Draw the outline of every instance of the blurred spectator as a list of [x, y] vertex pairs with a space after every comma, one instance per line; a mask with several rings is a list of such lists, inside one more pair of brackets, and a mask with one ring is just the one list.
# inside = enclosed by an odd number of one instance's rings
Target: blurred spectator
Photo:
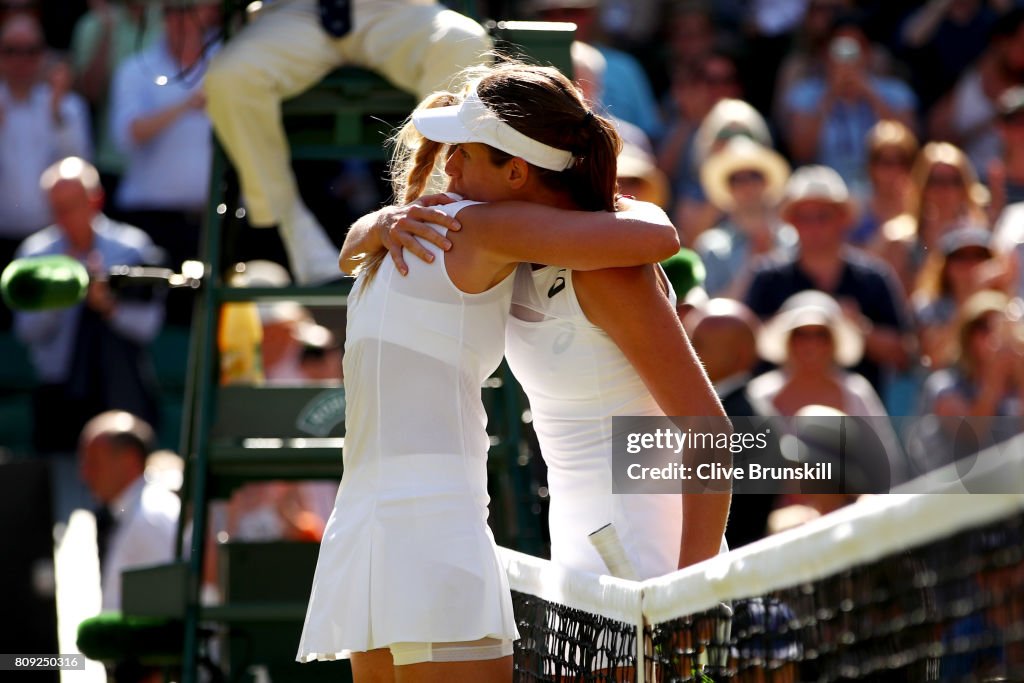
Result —
[[913, 82], [925, 111], [955, 83], [965, 69], [981, 55], [988, 43], [992, 29], [1000, 14], [1011, 8], [1014, 0], [928, 0], [908, 16], [900, 28], [899, 42], [913, 68]]
[[983, 227], [964, 227], [952, 231], [943, 236], [939, 244], [941, 255], [938, 267], [925, 270], [913, 300], [922, 357], [927, 366], [933, 370], [949, 366], [954, 361], [959, 350], [956, 315], [968, 298], [978, 291], [993, 288], [994, 280], [1007, 280], [993, 258], [991, 233]]
[[1024, 202], [1024, 86], [1015, 86], [1006, 90], [998, 100], [999, 117], [996, 126], [1002, 144], [1000, 157], [992, 161], [985, 170], [987, 184], [991, 194], [991, 199], [987, 214], [994, 222], [1008, 204]]
[[571, 46], [571, 56], [575, 81], [582, 91], [585, 99], [600, 110], [612, 121], [623, 141], [640, 149], [649, 154], [653, 153], [651, 142], [646, 132], [638, 126], [618, 117], [607, 111], [603, 98], [607, 61], [598, 49], [580, 41], [574, 41]]
[[766, 146], [772, 146], [772, 138], [766, 121], [755, 109], [745, 102], [732, 96], [725, 96], [713, 101], [708, 91], [702, 89], [697, 100], [687, 99], [682, 91], [676, 93], [682, 102], [700, 102], [700, 109], [693, 109], [691, 115], [704, 111], [699, 119], [691, 119], [689, 114], [675, 123], [667, 140], [658, 150], [658, 165], [669, 177], [675, 201], [673, 216], [683, 244], [690, 245], [697, 236], [716, 222], [720, 215], [720, 211], [707, 201], [700, 183], [700, 168], [710, 155], [722, 147], [729, 138], [740, 135], [748, 137]]
[[914, 445], [909, 448], [912, 461], [919, 472], [927, 472], [1016, 434], [1020, 429], [1019, 421], [998, 420], [994, 418], [1021, 417], [1024, 404], [1024, 335], [1020, 300], [1012, 300], [1001, 292], [981, 291], [970, 297], [958, 311], [958, 358], [953, 366], [933, 372], [925, 382], [922, 399], [922, 414], [938, 416], [938, 420], [922, 420]]
[[[879, 396], [864, 377], [849, 369], [857, 364], [865, 348], [863, 332], [851, 322], [836, 300], [821, 291], [807, 290], [788, 298], [777, 314], [763, 325], [758, 336], [758, 350], [762, 358], [780, 367], [751, 380], [747, 390], [751, 403], [759, 414], [801, 418], [816, 416], [823, 417], [888, 418], [887, 413]], [[889, 419], [853, 420], [849, 460], [839, 465], [850, 469], [850, 492], [888, 492], [891, 485], [905, 481], [908, 475], [906, 463]], [[812, 451], [801, 455], [833, 461], [842, 453], [813, 453], [813, 439], [809, 439]], [[811, 423], [797, 418], [791, 423], [798, 438]], [[825, 419], [820, 423], [830, 432], [841, 425], [836, 419]], [[803, 493], [819, 494], [823, 491], [800, 487]], [[783, 451], [788, 460], [796, 460], [792, 451]], [[852, 501], [836, 500], [840, 505]], [[861, 438], [852, 442], [854, 433]]]
[[657, 51], [657, 59], [648, 68], [653, 86], [658, 93], [663, 93], [668, 90], [677, 73], [681, 71], [697, 71], [704, 57], [712, 51], [716, 45], [719, 30], [715, 23], [712, 3], [701, 0], [684, 0], [670, 4], [665, 10], [663, 37]]
[[1022, 340], [1019, 302], [1015, 304], [1003, 293], [984, 289], [970, 297], [958, 310], [958, 359], [953, 367], [937, 371], [926, 382], [924, 412], [950, 416], [1002, 416], [1022, 414], [1024, 391], [1024, 341]]
[[899, 121], [883, 120], [873, 126], [867, 136], [867, 172], [871, 190], [860, 207], [856, 224], [848, 238], [851, 243], [860, 247], [877, 241], [881, 225], [890, 219], [912, 210], [912, 187], [910, 171], [918, 151], [918, 142], [912, 131]]
[[963, 149], [976, 169], [987, 169], [990, 162], [999, 157], [1000, 139], [995, 125], [998, 115], [997, 102], [1002, 93], [1010, 87], [1024, 83], [1024, 7], [1019, 7], [1000, 17], [994, 26], [985, 51], [962, 75], [950, 91], [931, 108], [928, 121], [930, 137], [937, 140], [947, 140]]
[[747, 137], [766, 147], [773, 147], [771, 134], [767, 123], [760, 113], [745, 101], [730, 96], [715, 101], [708, 113], [701, 121], [694, 140], [694, 157], [701, 164], [722, 147], [733, 137]]
[[862, 375], [842, 369], [856, 366], [864, 351], [864, 339], [861, 331], [849, 321], [837, 302], [823, 291], [807, 290], [787, 298], [778, 312], [762, 326], [758, 338], [758, 350], [762, 358], [781, 367], [752, 379], [746, 392], [758, 414], [792, 416], [809, 405], [827, 406], [848, 415], [867, 416], [885, 416], [886, 412], [877, 394]]
[[328, 487], [328, 493], [336, 493], [338, 485], [327, 482], [308, 482], [272, 481], [246, 484], [235, 490], [228, 504], [226, 521], [228, 535], [233, 540], [250, 542], [284, 540], [319, 542], [322, 536], [326, 519], [313, 511], [312, 504], [307, 498], [306, 486]]
[[[679, 212], [687, 203], [699, 202], [702, 198], [699, 187], [698, 170], [695, 160], [694, 142], [698, 129], [710, 110], [711, 106], [697, 66], [676, 66], [672, 69], [669, 95], [671, 100], [667, 117], [666, 134], [656, 146], [657, 165], [666, 175], [670, 182], [674, 204]], [[688, 245], [699, 231], [689, 229], [677, 220], [681, 243]]]
[[789, 166], [781, 156], [769, 148], [743, 136], [730, 139], [723, 148], [711, 155], [701, 169], [702, 185], [710, 203], [725, 214], [722, 222], [695, 238], [694, 248], [701, 257], [707, 271], [706, 289], [709, 295], [737, 298], [745, 292], [753, 264], [758, 257], [777, 249], [793, 249], [797, 239], [795, 232], [780, 219], [777, 207], [789, 175]]
[[630, 51], [642, 49], [650, 44], [662, 18], [662, 0], [602, 0], [599, 20], [604, 34], [612, 44], [620, 45]]
[[[212, 155], [210, 124], [204, 110], [206, 100], [202, 87], [202, 73], [206, 63], [208, 32], [219, 15], [216, 0], [163, 0], [164, 34], [153, 46], [126, 59], [114, 72], [110, 104], [111, 136], [127, 161], [114, 203], [124, 219], [138, 225], [166, 252], [169, 265], [176, 268], [185, 260], [196, 257], [202, 212], [206, 208]], [[190, 312], [186, 309], [171, 316], [173, 322], [187, 324]]]
[[63, 253], [83, 261], [94, 276], [84, 302], [71, 308], [15, 313], [15, 332], [19, 340], [28, 346], [39, 384], [33, 396], [34, 444], [38, 452], [73, 453], [81, 428], [90, 417], [109, 409], [124, 409], [155, 425], [158, 417], [158, 398], [147, 345], [157, 336], [163, 322], [163, 302], [151, 293], [129, 297], [113, 293], [101, 276], [112, 266], [153, 263], [153, 246], [146, 234], [134, 227], [109, 220], [101, 211], [104, 197], [96, 169], [79, 158], [68, 158], [46, 169], [39, 181], [57, 222], [25, 240], [16, 256], [23, 257]]
[[26, 236], [45, 227], [52, 219], [46, 196], [39, 189], [39, 177], [47, 166], [66, 156], [90, 157], [91, 152], [87, 107], [79, 96], [71, 92], [71, 73], [66, 64], [46, 62], [47, 49], [38, 20], [30, 15], [14, 14], [0, 26], [0, 264], [6, 264]]
[[790, 48], [779, 66], [774, 87], [772, 109], [772, 118], [777, 121], [783, 121], [784, 104], [793, 86], [797, 83], [813, 77], [824, 78], [830, 39], [836, 19], [851, 7], [850, 0], [809, 0], [799, 25], [793, 35]]
[[324, 3], [322, 17], [314, 0], [267, 3], [254, 19], [233, 36], [211, 65], [205, 79], [210, 116], [219, 139], [237, 171], [250, 226], [277, 227], [297, 283], [318, 284], [339, 278], [338, 250], [302, 200], [290, 165], [288, 145], [280, 114], [281, 102], [306, 90], [334, 68], [346, 63], [374, 70], [398, 87], [422, 96], [447, 86], [460, 69], [481, 62], [491, 43], [481, 25], [431, 0], [397, 0], [390, 2]]
[[260, 318], [263, 329], [263, 340], [262, 345], [263, 365], [267, 381], [271, 383], [299, 383], [305, 379], [301, 366], [302, 345], [298, 330], [301, 325], [313, 323], [313, 319], [309, 311], [302, 305], [293, 301], [277, 301], [258, 304]]
[[905, 292], [913, 291], [927, 255], [937, 252], [939, 241], [944, 234], [958, 227], [988, 225], [983, 207], [989, 194], [978, 181], [974, 168], [963, 151], [951, 144], [942, 142], [929, 142], [920, 151], [911, 171], [912, 192], [912, 212], [891, 219], [882, 225], [880, 238], [873, 249], [895, 269]]
[[1024, 203], [1016, 203], [1008, 206], [1003, 210], [993, 229], [993, 247], [1003, 264], [1010, 282], [1009, 290], [1012, 295], [1024, 298], [1024, 240]]
[[861, 28], [853, 23], [839, 23], [834, 29], [828, 45], [824, 76], [812, 76], [794, 84], [784, 103], [782, 125], [792, 157], [798, 163], [820, 163], [834, 168], [843, 178], [857, 197], [867, 194], [867, 157], [864, 141], [871, 127], [880, 120], [891, 119], [912, 127], [917, 99], [906, 84], [898, 79], [872, 74], [868, 61], [873, 47]]
[[40, 18], [41, 8], [38, 0], [2, 0], [0, 3], [0, 25], [8, 19], [16, 15], [23, 14], [29, 15], [37, 20]]
[[92, 0], [90, 10], [81, 17], [75, 26], [71, 43], [71, 56], [76, 88], [90, 104], [93, 116], [96, 151], [95, 163], [100, 172], [103, 185], [111, 195], [115, 195], [119, 178], [124, 169], [124, 160], [110, 135], [109, 107], [110, 87], [114, 70], [127, 58], [141, 49], [148, 49], [163, 35], [162, 18], [159, 4], [145, 0]]
[[532, 0], [530, 6], [541, 21], [562, 21], [576, 23], [576, 39], [597, 48], [606, 59], [606, 70], [601, 100], [608, 112], [639, 127], [652, 139], [660, 139], [662, 132], [662, 120], [647, 75], [637, 60], [629, 53], [610, 47], [603, 39], [598, 0]]
[[105, 611], [121, 609], [121, 572], [130, 568], [163, 563], [173, 559], [177, 525], [180, 513], [180, 501], [177, 495], [160, 484], [148, 483], [144, 475], [147, 456], [154, 450], [155, 436], [151, 426], [136, 416], [124, 411], [108, 411], [95, 416], [83, 427], [79, 442], [79, 464], [81, 477], [98, 503], [96, 510], [97, 547], [100, 558], [102, 593], [102, 606]]
[[863, 333], [864, 357], [854, 370], [868, 379], [879, 394], [884, 383], [883, 369], [905, 369], [909, 363], [909, 352], [913, 342], [906, 301], [892, 272], [885, 264], [845, 244], [845, 238], [853, 220], [853, 205], [845, 183], [834, 170], [823, 166], [808, 166], [793, 171], [784, 193], [781, 216], [795, 228], [799, 238], [798, 253], [768, 259], [754, 271], [753, 279], [744, 299], [754, 312], [764, 319], [773, 316], [790, 296], [808, 289], [821, 290], [839, 301], [845, 316]]
[[711, 8], [708, 3], [697, 1], [672, 3], [669, 11], [666, 44], [668, 49], [667, 62], [679, 66], [699, 66], [704, 57], [712, 51], [715, 46], [716, 30]]
[[324, 382], [337, 383], [342, 380], [342, 348], [334, 334], [326, 327], [313, 323], [299, 324], [295, 332], [295, 336], [301, 347], [299, 365], [302, 376], [307, 380]]
[[[258, 301], [256, 308], [261, 328], [260, 339], [262, 378], [272, 383], [301, 383], [305, 379], [300, 364], [302, 345], [298, 329], [302, 324], [315, 324], [313, 317], [306, 307], [294, 301], [271, 301]], [[292, 285], [292, 279], [284, 267], [273, 261], [258, 259], [236, 265], [233, 273], [229, 277], [230, 285], [237, 287], [284, 287]]]
[[656, 165], [656, 161], [651, 153], [625, 141], [617, 159], [617, 175], [620, 192], [657, 205], [667, 210], [670, 202], [670, 193], [667, 178]]

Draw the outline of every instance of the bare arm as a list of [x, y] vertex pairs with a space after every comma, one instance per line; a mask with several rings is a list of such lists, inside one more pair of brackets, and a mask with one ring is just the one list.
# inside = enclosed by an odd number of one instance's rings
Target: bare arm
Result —
[[[589, 320], [603, 329], [622, 350], [666, 415], [685, 417], [695, 431], [718, 433], [731, 430], [726, 414], [683, 329], [675, 311], [662, 291], [656, 271], [651, 267], [632, 267], [573, 273], [573, 282], [581, 305]], [[682, 503], [684, 520], [679, 567], [687, 566], [718, 554], [729, 511], [731, 493], [684, 493]]]
[[450, 242], [428, 225], [428, 221], [456, 231], [463, 225], [471, 226], [462, 239], [483, 252], [497, 267], [518, 262], [538, 262], [555, 264], [579, 270], [644, 264], [662, 260], [678, 251], [678, 234], [665, 212], [653, 204], [621, 199], [622, 210], [615, 213], [576, 211], [523, 202], [499, 202], [470, 206], [460, 212], [458, 221], [428, 207], [434, 204], [387, 207], [359, 219], [351, 227], [341, 251], [338, 267], [350, 274], [360, 262], [360, 256], [387, 247], [400, 272], [406, 272], [402, 249], [410, 249], [417, 257], [429, 262], [433, 257], [416, 241], [423, 238], [446, 250], [451, 247]]
[[469, 206], [458, 215], [466, 230], [459, 236], [481, 251], [484, 257], [498, 266], [526, 261], [557, 265], [580, 271], [648, 264], [663, 260], [679, 251], [677, 231], [664, 211], [652, 204], [631, 200], [621, 200], [622, 210], [615, 212], [592, 212], [561, 209], [543, 205], [514, 201]]

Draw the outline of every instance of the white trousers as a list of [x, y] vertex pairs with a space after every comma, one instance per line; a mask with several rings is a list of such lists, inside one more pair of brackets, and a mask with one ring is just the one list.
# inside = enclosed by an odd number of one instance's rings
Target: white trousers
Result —
[[377, 72], [397, 86], [421, 96], [446, 86], [459, 69], [482, 62], [491, 44], [483, 28], [474, 21], [429, 0], [353, 0], [353, 30], [337, 40], [321, 29], [317, 0], [277, 0], [262, 10], [260, 16], [226, 43], [209, 68], [205, 80], [209, 114], [218, 136], [239, 175], [251, 225], [266, 226], [280, 223], [285, 229], [307, 210], [301, 204], [281, 118], [280, 102], [309, 88], [330, 71], [343, 64], [363, 67]]

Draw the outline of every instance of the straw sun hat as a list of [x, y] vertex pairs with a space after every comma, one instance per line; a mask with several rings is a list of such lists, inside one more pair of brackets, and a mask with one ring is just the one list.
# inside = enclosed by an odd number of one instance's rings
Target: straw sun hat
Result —
[[733, 194], [729, 186], [729, 179], [734, 173], [751, 170], [760, 172], [765, 178], [766, 185], [765, 194], [769, 203], [773, 204], [781, 198], [790, 172], [789, 166], [783, 157], [773, 150], [745, 136], [732, 137], [719, 151], [713, 153], [703, 164], [701, 170], [701, 182], [707, 196], [712, 204], [722, 210], [730, 210], [734, 204]]
[[834, 357], [837, 364], [847, 367], [857, 364], [863, 355], [864, 343], [862, 334], [843, 314], [839, 304], [829, 295], [816, 290], [806, 290], [790, 297], [783, 304], [778, 313], [763, 326], [757, 340], [759, 353], [765, 360], [777, 364], [784, 364], [789, 354], [788, 343], [793, 330], [806, 326], [824, 326], [830, 330], [834, 345]]

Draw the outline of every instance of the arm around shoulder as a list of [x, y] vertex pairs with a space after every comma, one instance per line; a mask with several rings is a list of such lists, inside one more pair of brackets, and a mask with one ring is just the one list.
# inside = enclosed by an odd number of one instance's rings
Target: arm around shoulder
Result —
[[518, 201], [509, 201], [469, 206], [460, 213], [466, 236], [478, 248], [493, 255], [495, 260], [505, 263], [534, 262], [563, 266], [579, 271], [642, 265], [664, 260], [679, 251], [678, 235], [667, 215], [655, 205], [642, 202], [627, 202], [623, 210], [615, 212], [596, 212], [572, 210]]

